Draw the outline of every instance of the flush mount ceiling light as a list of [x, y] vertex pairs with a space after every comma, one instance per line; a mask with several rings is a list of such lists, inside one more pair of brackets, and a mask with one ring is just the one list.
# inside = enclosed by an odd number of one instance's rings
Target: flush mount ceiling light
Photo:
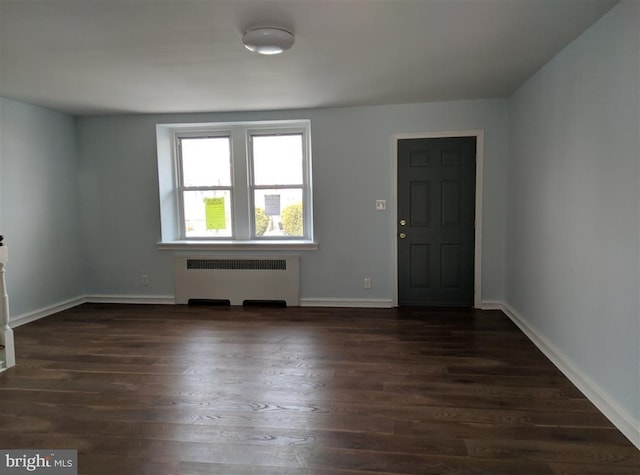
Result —
[[279, 54], [289, 49], [293, 45], [295, 37], [292, 33], [284, 29], [275, 27], [259, 27], [247, 30], [242, 37], [243, 45], [250, 51], [265, 55], [272, 55]]

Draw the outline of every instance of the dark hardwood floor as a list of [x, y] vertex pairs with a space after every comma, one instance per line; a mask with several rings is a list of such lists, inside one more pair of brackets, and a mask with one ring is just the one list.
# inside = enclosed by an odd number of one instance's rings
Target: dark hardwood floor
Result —
[[17, 366], [0, 374], [0, 448], [70, 448], [79, 450], [79, 473], [91, 475], [233, 474], [284, 475], [493, 473], [497, 474], [640, 474], [640, 454], [500, 311], [412, 309], [224, 308], [175, 306], [86, 304], [16, 329]]

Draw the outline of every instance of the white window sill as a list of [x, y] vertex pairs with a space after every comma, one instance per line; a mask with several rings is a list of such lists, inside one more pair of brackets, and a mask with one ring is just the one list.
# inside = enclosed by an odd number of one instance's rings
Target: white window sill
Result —
[[227, 251], [231, 250], [254, 251], [274, 250], [283, 251], [318, 250], [318, 243], [313, 241], [275, 240], [232, 241], [181, 240], [180, 240], [178, 241], [157, 242], [157, 248], [160, 250], [174, 251], [189, 250], [205, 250], [209, 251], [214, 250]]

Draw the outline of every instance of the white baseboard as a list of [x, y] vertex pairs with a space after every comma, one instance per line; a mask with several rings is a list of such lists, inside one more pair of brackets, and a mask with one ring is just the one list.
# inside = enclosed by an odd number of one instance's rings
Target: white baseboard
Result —
[[300, 307], [344, 307], [367, 308], [389, 308], [393, 307], [392, 299], [349, 299], [327, 298], [304, 298], [300, 300]]
[[10, 318], [10, 326], [13, 328], [35, 321], [48, 316], [82, 304], [86, 302], [86, 297], [81, 296], [45, 307]]
[[86, 296], [86, 302], [93, 303], [107, 303], [130, 304], [156, 304], [175, 305], [175, 297], [172, 295], [161, 295], [157, 296], [143, 295], [103, 295], [95, 294]]
[[121, 303], [144, 304], [174, 304], [175, 300], [173, 296], [150, 296], [110, 295], [87, 295], [70, 299], [26, 313], [16, 316], [11, 316], [10, 321], [10, 327], [13, 328], [26, 324], [85, 303]]
[[[345, 299], [323, 298], [315, 299], [311, 298], [300, 299], [300, 306], [305, 307], [352, 307], [375, 308], [392, 308], [392, 300], [382, 299]], [[85, 302], [96, 303], [105, 303], [158, 304], [167, 304], [171, 305], [175, 304], [175, 298], [173, 295], [163, 296], [133, 295], [88, 295]]]
[[[300, 307], [352, 307], [375, 308], [391, 308], [393, 305], [391, 299], [359, 299], [309, 298], [304, 299], [300, 299]], [[175, 304], [175, 297], [172, 295], [162, 296], [132, 295], [88, 295], [85, 302], [96, 303], [110, 303], [153, 304], [167, 304], [171, 305]]]
[[502, 304], [502, 310], [574, 385], [640, 450], [640, 420], [634, 418], [624, 409], [619, 406], [599, 385], [581, 371], [556, 347], [529, 324], [526, 319], [507, 304]]
[[502, 302], [498, 301], [488, 300], [483, 300], [480, 305], [480, 309], [483, 310], [503, 310], [503, 306]]

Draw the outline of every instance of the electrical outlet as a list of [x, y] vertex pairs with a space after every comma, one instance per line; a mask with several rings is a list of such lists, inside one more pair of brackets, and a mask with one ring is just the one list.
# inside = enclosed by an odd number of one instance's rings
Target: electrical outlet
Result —
[[372, 286], [372, 279], [370, 278], [364, 278], [364, 288], [366, 289], [370, 289]]
[[148, 286], [149, 284], [149, 277], [147, 274], [143, 274], [141, 277], [141, 284], [144, 286]]

